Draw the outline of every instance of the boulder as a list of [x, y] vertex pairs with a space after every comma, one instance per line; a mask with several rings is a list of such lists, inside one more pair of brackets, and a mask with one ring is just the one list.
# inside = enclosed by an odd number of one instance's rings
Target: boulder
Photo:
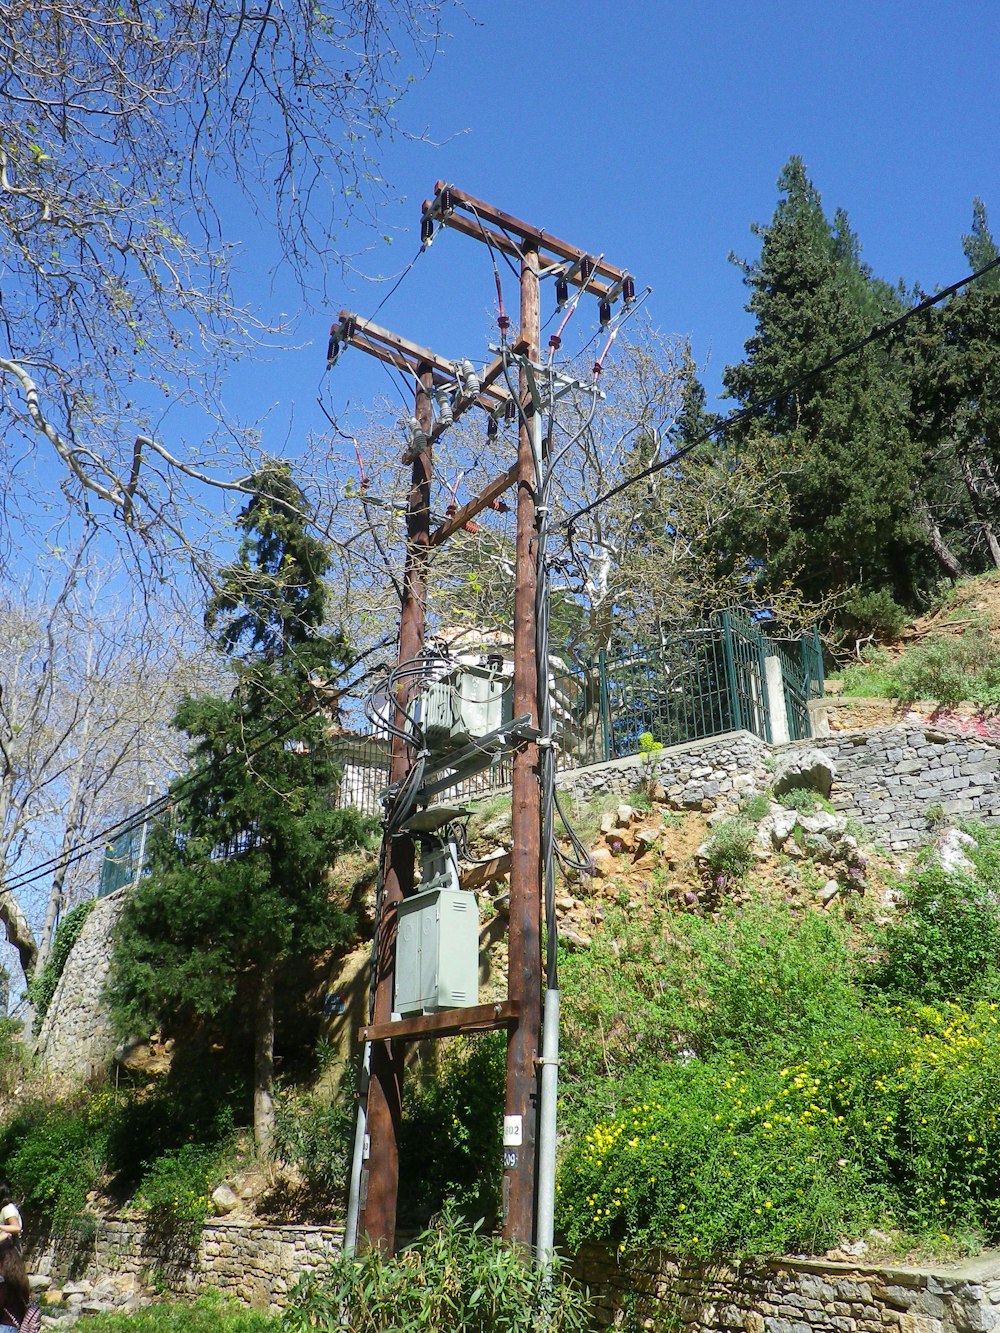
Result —
[[836, 767], [831, 758], [818, 749], [809, 748], [801, 751], [790, 751], [780, 754], [776, 760], [772, 787], [775, 795], [779, 797], [784, 793], [797, 788], [803, 788], [817, 792], [825, 798], [829, 797], [836, 774]]
[[239, 1197], [231, 1187], [225, 1184], [220, 1184], [213, 1192], [211, 1196], [217, 1215], [225, 1215], [231, 1213], [240, 1203]]
[[967, 873], [974, 872], [974, 864], [965, 852], [967, 848], [976, 846], [975, 838], [957, 829], [949, 829], [936, 840], [934, 855], [943, 868], [950, 873]]

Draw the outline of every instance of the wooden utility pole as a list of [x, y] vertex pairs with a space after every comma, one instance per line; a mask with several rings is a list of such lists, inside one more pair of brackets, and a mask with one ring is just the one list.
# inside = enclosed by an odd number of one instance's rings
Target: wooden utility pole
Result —
[[[503, 1226], [505, 1239], [530, 1246], [534, 1239], [537, 1097], [536, 1057], [540, 1054], [541, 1000], [541, 900], [542, 868], [537, 743], [524, 743], [513, 754], [512, 847], [509, 930], [508, 996], [519, 1003], [520, 1022], [508, 1035], [504, 1129]], [[514, 715], [529, 715], [533, 726], [538, 727], [538, 668], [535, 639], [537, 570], [535, 427], [537, 419], [523, 368], [519, 380], [521, 404], [518, 452], [514, 620]], [[538, 249], [529, 245], [523, 249], [520, 288], [521, 339], [530, 362], [538, 363], [539, 313]]]
[[[398, 1183], [398, 1162], [401, 1121], [401, 1092], [404, 1047], [399, 1043], [387, 1038], [372, 1043], [367, 1113], [368, 1141], [378, 1144], [378, 1151], [362, 1169], [363, 1228], [370, 1243], [390, 1253], [394, 1252]], [[424, 645], [427, 565], [429, 551], [432, 454], [430, 440], [432, 421], [431, 396], [433, 369], [426, 361], [419, 361], [414, 415], [425, 442], [413, 459], [407, 514], [407, 544], [397, 661], [401, 665], [417, 657]], [[415, 849], [412, 837], [399, 832], [385, 841], [383, 895], [377, 930], [374, 1024], [389, 1023], [393, 1008], [398, 903], [413, 891]], [[403, 782], [412, 764], [411, 748], [398, 735], [392, 736], [389, 784]], [[413, 677], [400, 683], [396, 696], [393, 723], [405, 731], [408, 706], [419, 682]]]
[[[512, 1243], [531, 1248], [535, 1242], [539, 1063], [541, 1055], [543, 861], [539, 764], [539, 671], [548, 669], [540, 660], [536, 638], [539, 536], [536, 486], [541, 450], [539, 283], [541, 271], [557, 276], [557, 301], [565, 307], [571, 284], [600, 299], [602, 325], [610, 321], [613, 302], [635, 298], [630, 274], [439, 181], [433, 199], [424, 203], [421, 233], [426, 242], [440, 223], [520, 261], [520, 337], [512, 346], [507, 341], [507, 320], [500, 319], [502, 348], [481, 374], [468, 375], [434, 352], [345, 311], [331, 331], [329, 361], [335, 360], [343, 346], [353, 346], [417, 378], [416, 415], [423, 441], [415, 455], [407, 513], [407, 550], [398, 656], [400, 665], [413, 661], [423, 647], [428, 555], [516, 483], [517, 490], [514, 621], [513, 723], [492, 743], [514, 747], [508, 989], [507, 1001], [393, 1019], [397, 905], [414, 890], [414, 840], [393, 827], [389, 799], [381, 908], [376, 928], [374, 1020], [360, 1030], [372, 1053], [367, 1113], [371, 1153], [362, 1173], [361, 1201], [368, 1243], [393, 1251], [398, 1177], [402, 1053], [408, 1041], [488, 1030], [508, 1031], [504, 1125], [503, 1183], [504, 1237]], [[503, 385], [514, 362], [519, 365], [518, 412], [520, 422], [516, 463], [430, 532], [431, 444], [453, 420], [474, 404], [496, 418], [513, 410], [512, 393]], [[402, 737], [393, 736], [390, 766], [390, 792], [406, 779], [413, 764], [413, 749]], [[395, 724], [405, 731], [411, 693], [420, 686], [414, 674], [397, 687]], [[422, 785], [422, 804], [457, 780], [439, 774]], [[451, 410], [432, 423], [431, 396], [436, 390], [447, 398]]]

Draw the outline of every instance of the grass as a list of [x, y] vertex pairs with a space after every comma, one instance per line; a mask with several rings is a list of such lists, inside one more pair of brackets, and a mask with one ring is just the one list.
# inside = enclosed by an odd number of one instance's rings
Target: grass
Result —
[[283, 1326], [281, 1318], [250, 1310], [215, 1293], [208, 1293], [193, 1301], [165, 1300], [131, 1314], [101, 1314], [87, 1318], [86, 1327], [89, 1333], [279, 1333]]

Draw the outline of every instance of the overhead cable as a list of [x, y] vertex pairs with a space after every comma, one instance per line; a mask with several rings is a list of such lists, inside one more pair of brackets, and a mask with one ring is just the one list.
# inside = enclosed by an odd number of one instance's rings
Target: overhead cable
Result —
[[842, 348], [815, 367], [807, 371], [768, 395], [735, 412], [674, 453], [613, 487], [562, 521], [560, 525], [571, 530], [576, 521], [635, 484], [671, 466], [703, 444], [727, 433], [765, 410], [770, 406], [867, 347], [891, 336], [914, 317], [937, 305], [1000, 265], [1000, 255], [979, 269], [932, 296], [928, 296], [896, 318], [871, 330], [867, 335]]

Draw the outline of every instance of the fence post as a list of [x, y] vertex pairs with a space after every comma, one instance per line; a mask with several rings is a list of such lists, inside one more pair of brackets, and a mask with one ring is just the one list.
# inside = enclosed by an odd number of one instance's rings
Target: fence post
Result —
[[612, 759], [611, 746], [611, 731], [609, 713], [607, 678], [607, 667], [606, 650], [602, 647], [598, 652], [598, 669], [599, 713], [601, 722], [603, 751], [602, 759], [607, 760]]
[[729, 611], [722, 611], [721, 618], [723, 633], [723, 641], [724, 659], [732, 718], [732, 728], [736, 730], [743, 729], [744, 723], [737, 678], [733, 631]]

